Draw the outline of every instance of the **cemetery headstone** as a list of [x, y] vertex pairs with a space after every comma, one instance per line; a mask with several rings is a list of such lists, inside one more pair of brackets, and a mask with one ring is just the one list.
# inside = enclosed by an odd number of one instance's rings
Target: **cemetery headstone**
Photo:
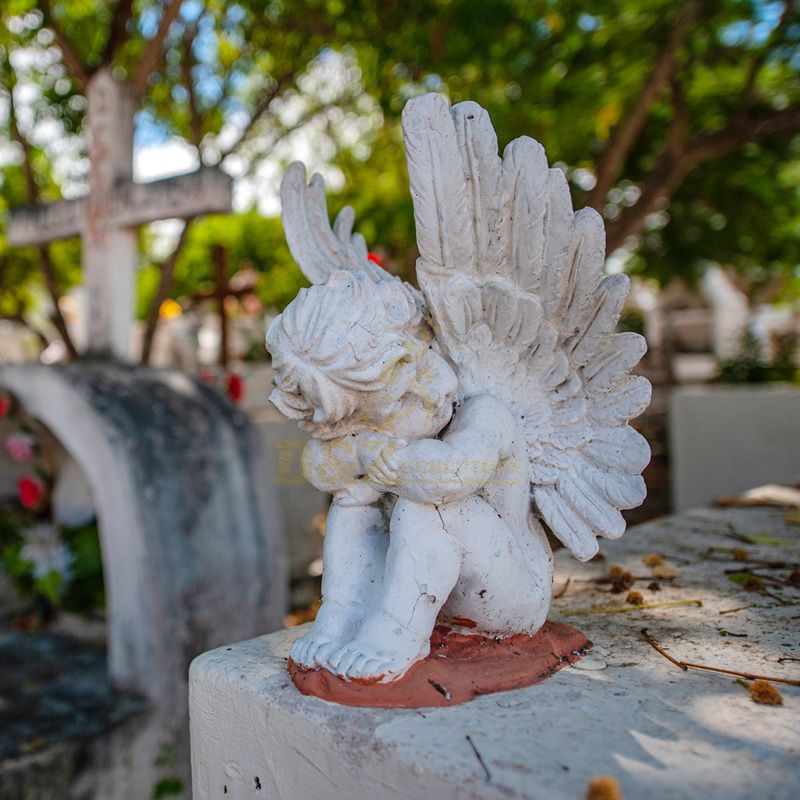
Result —
[[146, 783], [161, 748], [169, 744], [179, 774], [188, 783], [187, 669], [192, 657], [213, 645], [227, 641], [233, 628], [245, 637], [280, 627], [286, 606], [286, 551], [274, 483], [258, 433], [243, 414], [201, 381], [170, 371], [89, 361], [64, 367], [12, 366], [0, 367], [0, 384], [15, 394], [24, 409], [50, 430], [70, 456], [69, 469], [79, 468], [89, 484], [100, 531], [108, 616], [108, 667], [112, 686], [134, 692], [146, 700], [150, 721], [136, 736], [138, 751], [130, 738], [118, 737], [112, 761], [122, 759], [131, 766], [106, 785], [98, 780], [97, 797], [146, 797], [153, 788], [131, 790], [131, 780]]

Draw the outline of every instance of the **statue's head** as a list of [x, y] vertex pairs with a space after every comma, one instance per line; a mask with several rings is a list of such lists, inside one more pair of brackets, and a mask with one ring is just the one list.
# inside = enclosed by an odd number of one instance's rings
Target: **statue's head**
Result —
[[278, 409], [318, 438], [328, 439], [365, 430], [382, 430], [408, 436], [419, 430], [423, 436], [435, 435], [449, 420], [458, 383], [450, 366], [430, 349], [431, 334], [411, 290], [397, 279], [377, 281], [361, 272], [336, 271], [325, 282], [303, 290], [271, 324], [267, 334], [267, 348], [272, 354], [275, 388], [269, 398]]

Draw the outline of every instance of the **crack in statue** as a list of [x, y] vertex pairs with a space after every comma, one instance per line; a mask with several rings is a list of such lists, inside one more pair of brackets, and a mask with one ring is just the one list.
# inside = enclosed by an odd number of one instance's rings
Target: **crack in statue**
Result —
[[495, 134], [485, 110], [472, 102], [449, 107], [439, 95], [425, 95], [406, 104], [403, 122], [420, 257], [416, 267], [421, 293], [369, 261], [363, 237], [352, 234], [353, 211], [345, 207], [330, 229], [321, 178], [316, 174], [308, 186], [303, 165], [291, 164], [282, 182], [283, 221], [290, 249], [310, 283], [271, 325], [266, 338], [276, 377], [271, 402], [313, 435], [303, 455], [304, 474], [316, 488], [333, 493], [324, 546], [323, 604], [311, 630], [294, 644], [292, 659], [304, 668], [325, 668], [347, 680], [393, 681], [428, 654], [433, 626], [439, 622], [461, 632], [496, 637], [535, 633], [544, 624], [551, 600], [552, 556], [545, 533], [547, 527], [578, 559], [587, 560], [598, 551], [597, 536], [620, 537], [626, 528], [620, 510], [640, 505], [646, 493], [640, 473], [650, 459], [647, 442], [626, 423], [646, 409], [651, 391], [646, 379], [627, 374], [645, 352], [644, 340], [636, 334], [614, 332], [629, 285], [625, 275], [603, 277], [604, 239], [602, 219], [591, 209], [574, 213], [564, 172], [549, 168], [542, 147], [527, 136], [513, 141], [500, 159]]

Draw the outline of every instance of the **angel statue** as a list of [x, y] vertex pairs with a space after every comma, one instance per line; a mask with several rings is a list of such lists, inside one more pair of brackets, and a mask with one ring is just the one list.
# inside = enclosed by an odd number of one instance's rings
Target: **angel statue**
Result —
[[270, 325], [266, 339], [273, 361], [275, 387], [270, 401], [312, 435], [301, 459], [305, 476], [316, 488], [334, 494], [324, 541], [323, 603], [312, 629], [294, 644], [290, 658], [303, 669], [325, 668], [346, 681], [391, 682], [428, 655], [433, 627], [438, 624], [466, 634], [500, 637], [536, 633], [546, 620], [551, 598], [552, 558], [547, 529], [583, 562], [598, 553], [597, 536], [620, 538], [626, 527], [620, 511], [641, 505], [646, 492], [641, 473], [651, 455], [646, 440], [626, 423], [647, 408], [651, 392], [647, 379], [627, 374], [647, 349], [641, 335], [614, 332], [630, 285], [626, 275], [602, 276], [605, 244], [602, 218], [591, 208], [573, 212], [568, 184], [561, 169], [549, 169], [543, 146], [527, 136], [513, 141], [499, 158], [496, 135], [485, 109], [470, 101], [449, 107], [442, 96], [430, 93], [407, 102], [402, 117], [417, 235], [419, 291], [370, 261], [363, 237], [352, 233], [354, 211], [344, 207], [330, 228], [322, 179], [316, 174], [308, 185], [303, 164], [291, 164], [281, 184], [283, 224], [290, 250], [310, 283]]

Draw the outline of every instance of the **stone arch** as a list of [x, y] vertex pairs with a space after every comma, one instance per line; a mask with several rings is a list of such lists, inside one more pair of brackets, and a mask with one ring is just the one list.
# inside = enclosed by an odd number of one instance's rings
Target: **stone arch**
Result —
[[45, 424], [84, 472], [91, 487], [99, 524], [108, 609], [108, 659], [111, 679], [117, 686], [140, 693], [161, 710], [185, 719], [188, 664], [196, 654], [227, 642], [247, 638], [280, 627], [287, 599], [285, 542], [274, 487], [256, 433], [245, 415], [200, 381], [172, 371], [99, 362], [84, 362], [61, 367], [30, 365], [0, 367], [0, 385], [14, 393], [27, 412]]

